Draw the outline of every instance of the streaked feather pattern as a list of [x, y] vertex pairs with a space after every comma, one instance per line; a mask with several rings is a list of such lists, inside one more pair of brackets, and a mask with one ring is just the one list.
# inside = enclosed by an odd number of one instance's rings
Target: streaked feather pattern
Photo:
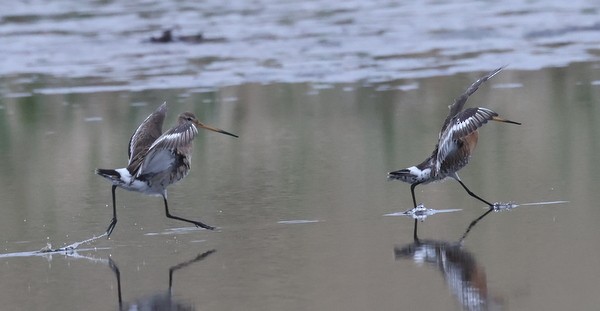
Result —
[[454, 101], [449, 107], [449, 112], [442, 126], [435, 149], [430, 156], [418, 165], [388, 173], [388, 178], [403, 181], [411, 184], [411, 191], [414, 207], [417, 207], [414, 191], [415, 187], [420, 184], [425, 184], [450, 177], [458, 181], [469, 194], [490, 206], [492, 204], [476, 195], [468, 189], [458, 176], [457, 172], [468, 164], [471, 155], [478, 141], [478, 135], [477, 130], [491, 120], [515, 124], [521, 124], [517, 122], [499, 118], [497, 113], [487, 108], [470, 108], [462, 110], [470, 95], [476, 92], [481, 85], [501, 71], [503, 66], [480, 78], [473, 83], [459, 96]]
[[206, 229], [215, 230], [213, 227], [200, 222], [172, 215], [169, 211], [167, 199], [167, 187], [172, 184], [184, 178], [190, 170], [190, 161], [193, 148], [192, 141], [198, 134], [198, 127], [235, 137], [239, 136], [199, 122], [193, 113], [185, 112], [179, 115], [177, 125], [162, 134], [162, 127], [166, 114], [166, 103], [164, 103], [147, 117], [137, 129], [129, 140], [128, 151], [129, 160], [127, 168], [109, 169], [97, 169], [96, 173], [112, 182], [113, 216], [105, 234], [109, 237], [116, 225], [117, 219], [115, 192], [117, 187], [146, 194], [162, 196], [165, 209], [166, 217], [187, 222]]
[[188, 144], [197, 136], [198, 130], [195, 125], [190, 122], [185, 122], [187, 123], [179, 124], [167, 131], [154, 142], [150, 147], [150, 151], [157, 149], [175, 149]]
[[138, 157], [138, 154], [146, 149], [156, 141], [156, 139], [160, 137], [162, 133], [162, 125], [163, 125], [167, 110], [166, 101], [161, 105], [141, 123], [131, 136], [128, 147], [128, 154], [129, 160], [128, 165], [131, 165], [134, 160]]
[[498, 116], [498, 114], [490, 109], [477, 107], [479, 108], [469, 108], [460, 112], [450, 120], [449, 124], [446, 128], [444, 132], [441, 133], [438, 145], [436, 157], [436, 168], [439, 172], [441, 164], [446, 160], [448, 155], [456, 151], [460, 146], [458, 142], [459, 140], [468, 136], [476, 131], [494, 117]]

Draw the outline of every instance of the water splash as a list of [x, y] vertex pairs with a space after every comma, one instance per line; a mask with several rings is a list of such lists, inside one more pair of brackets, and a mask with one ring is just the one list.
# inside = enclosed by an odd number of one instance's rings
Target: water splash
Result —
[[206, 229], [194, 227], [181, 227], [179, 228], [171, 228], [161, 232], [149, 232], [144, 234], [144, 235], [149, 236], [170, 235], [181, 234], [185, 234], [192, 233], [198, 231], [206, 230]]
[[565, 204], [571, 202], [569, 201], [564, 200], [562, 201], [554, 201], [542, 202], [524, 203], [520, 204], [520, 206], [533, 206], [546, 205], [561, 204]]
[[318, 220], [282, 220], [277, 222], [279, 224], [300, 224], [313, 223], [317, 223], [322, 221]]
[[415, 208], [411, 209], [401, 212], [392, 213], [383, 215], [384, 216], [404, 216], [411, 217], [420, 221], [424, 221], [428, 217], [436, 214], [443, 213], [447, 213], [460, 211], [463, 209], [445, 209], [439, 210], [426, 208], [422, 203]]
[[[92, 242], [103, 237], [107, 236], [107, 233], [104, 234], [73, 243], [62, 247], [56, 248], [52, 248], [51, 243], [47, 243], [45, 247], [35, 251], [18, 252], [12, 253], [0, 254], [0, 258], [22, 257], [39, 256], [43, 256], [55, 254], [62, 254], [68, 256], [77, 258], [82, 256], [77, 253], [76, 249], [83, 244], [87, 244]], [[94, 248], [92, 249], [84, 249], [87, 250], [96, 250], [99, 248]], [[101, 248], [104, 249], [109, 249], [107, 248]]]
[[547, 205], [562, 204], [569, 203], [569, 201], [561, 200], [557, 201], [536, 202], [528, 203], [524, 203], [518, 204], [514, 202], [495, 202], [493, 205], [493, 210], [497, 212], [511, 210], [521, 206], [538, 206]]
[[82, 241], [76, 242], [66, 246], [55, 249], [52, 249], [51, 245], [49, 242], [46, 247], [38, 251], [41, 253], [61, 252], [65, 252], [70, 251], [77, 249], [80, 245], [90, 243], [100, 238], [107, 236], [106, 232], [101, 235], [92, 237], [93, 238], [86, 239]]

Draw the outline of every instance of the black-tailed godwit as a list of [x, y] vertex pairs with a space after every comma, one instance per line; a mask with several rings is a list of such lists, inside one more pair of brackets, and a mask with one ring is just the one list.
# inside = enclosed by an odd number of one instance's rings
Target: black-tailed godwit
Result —
[[170, 214], [167, 201], [167, 192], [166, 188], [184, 178], [190, 170], [190, 163], [193, 147], [193, 140], [198, 134], [198, 127], [235, 137], [238, 136], [217, 128], [200, 123], [192, 112], [185, 112], [179, 115], [177, 124], [162, 134], [162, 126], [166, 115], [167, 107], [165, 102], [143, 121], [130, 138], [128, 152], [129, 158], [128, 167], [116, 169], [97, 169], [96, 173], [107, 179], [113, 184], [112, 189], [113, 217], [106, 231], [107, 237], [111, 234], [117, 223], [115, 193], [116, 187], [152, 195], [159, 195], [163, 197], [166, 217], [187, 222], [206, 229], [212, 230], [215, 228], [201, 222], [187, 219]]
[[478, 129], [491, 120], [520, 125], [521, 123], [500, 118], [497, 113], [489, 109], [480, 107], [463, 109], [468, 97], [476, 91], [480, 85], [491, 78], [504, 68], [501, 67], [475, 81], [464, 93], [455, 99], [453, 104], [449, 106], [450, 111], [444, 122], [439, 135], [439, 140], [432, 154], [420, 164], [388, 173], [388, 178], [403, 181], [411, 184], [411, 191], [414, 207], [417, 207], [414, 190], [417, 185], [438, 181], [450, 177], [459, 182], [469, 195], [483, 202], [493, 209], [494, 205], [473, 193], [461, 180], [457, 174], [458, 171], [468, 164], [471, 155], [478, 141]]

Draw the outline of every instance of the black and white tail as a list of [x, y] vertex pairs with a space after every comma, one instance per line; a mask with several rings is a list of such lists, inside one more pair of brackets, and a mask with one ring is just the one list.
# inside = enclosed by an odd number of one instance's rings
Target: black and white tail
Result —
[[113, 169], [97, 169], [96, 168], [95, 173], [109, 180], [114, 184], [120, 183], [122, 182], [121, 175], [119, 172]]
[[402, 169], [400, 170], [399, 170], [391, 172], [388, 173], [388, 177], [389, 179], [402, 180], [406, 180], [413, 177], [410, 170], [406, 169]]
[[[109, 180], [115, 185], [120, 186], [128, 190], [133, 190], [129, 189], [132, 185], [135, 180], [131, 175], [127, 168], [120, 168], [118, 169], [96, 169], [96, 174], [97, 174]], [[142, 185], [134, 185], [134, 188], [140, 187]], [[139, 190], [138, 188], [134, 190]]]
[[394, 180], [400, 180], [411, 184], [416, 183], [427, 183], [431, 181], [431, 174], [432, 170], [430, 166], [422, 165], [430, 160], [428, 160], [422, 164], [418, 166], [413, 166], [403, 169], [391, 172], [388, 173], [388, 178]]

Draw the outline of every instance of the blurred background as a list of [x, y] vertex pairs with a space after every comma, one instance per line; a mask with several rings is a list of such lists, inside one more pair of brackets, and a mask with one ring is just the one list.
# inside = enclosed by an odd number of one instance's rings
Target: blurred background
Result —
[[[0, 10], [0, 244], [0, 301], [9, 310], [110, 310], [149, 306], [159, 310], [194, 309], [235, 310], [536, 310], [595, 309], [600, 300], [593, 292], [599, 282], [600, 228], [597, 155], [600, 151], [600, 8], [597, 1], [270, 1], [31, 1], [15, 1]], [[239, 135], [238, 139], [203, 131], [196, 140], [191, 174], [168, 191], [171, 213], [219, 227], [214, 233], [165, 218], [161, 199], [119, 189], [117, 195], [119, 222], [110, 240], [100, 239], [71, 252], [44, 255], [34, 252], [48, 246], [56, 248], [104, 233], [112, 215], [110, 184], [93, 173], [95, 168], [119, 168], [127, 164], [127, 142], [138, 125], [165, 100], [170, 110], [163, 129], [173, 126], [179, 113], [192, 110], [201, 121]], [[382, 216], [412, 208], [409, 184], [386, 181], [386, 172], [421, 163], [432, 151], [449, 104], [480, 76], [505, 64], [506, 68], [472, 95], [466, 106], [484, 106], [524, 125], [490, 124], [481, 129], [479, 145], [470, 164], [459, 173], [464, 183], [484, 199], [519, 204], [568, 201], [560, 204], [523, 205], [513, 210], [487, 215], [461, 240], [470, 223], [486, 210], [454, 181], [416, 187], [417, 200], [430, 209], [462, 209], [419, 222], [416, 240], [412, 218]]]

